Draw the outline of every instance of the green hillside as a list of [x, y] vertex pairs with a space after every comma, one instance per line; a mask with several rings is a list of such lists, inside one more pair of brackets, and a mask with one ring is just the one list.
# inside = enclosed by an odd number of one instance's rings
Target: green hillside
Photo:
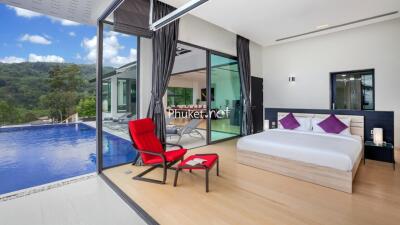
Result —
[[[41, 62], [35, 63], [27, 63], [6, 64], [0, 63], [0, 125], [7, 124], [23, 123], [32, 121], [41, 116], [49, 116], [49, 106], [43, 103], [43, 98], [52, 91], [50, 75], [49, 74], [54, 68], [65, 69], [75, 64], [57, 63], [45, 63]], [[73, 91], [76, 96], [77, 105], [79, 100], [91, 96], [95, 96], [95, 83], [90, 83], [89, 80], [94, 79], [96, 75], [96, 70], [95, 65], [76, 65], [78, 68], [73, 70], [74, 74], [73, 76], [79, 78], [79, 84]], [[61, 79], [69, 79], [70, 73]], [[105, 68], [106, 72], [114, 68]]]

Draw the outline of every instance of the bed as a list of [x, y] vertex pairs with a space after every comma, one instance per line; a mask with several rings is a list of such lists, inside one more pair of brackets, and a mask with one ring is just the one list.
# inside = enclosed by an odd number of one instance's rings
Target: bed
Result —
[[[278, 129], [273, 129], [260, 133], [240, 138], [237, 144], [237, 159], [239, 163], [277, 173], [324, 186], [349, 193], [352, 193], [352, 184], [362, 157], [363, 151], [364, 125], [364, 116], [356, 116], [344, 115], [336, 117], [350, 119], [350, 131], [351, 135], [346, 136], [342, 135], [319, 133], [308, 131], [301, 131]], [[320, 118], [325, 118], [330, 115], [320, 114], [293, 114], [297, 117]], [[278, 113], [278, 119], [283, 118], [288, 113]]]

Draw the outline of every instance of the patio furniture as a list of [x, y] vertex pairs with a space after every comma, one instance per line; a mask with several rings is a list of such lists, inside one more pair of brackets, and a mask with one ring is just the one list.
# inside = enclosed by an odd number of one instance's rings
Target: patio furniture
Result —
[[170, 123], [171, 123], [174, 118], [175, 120], [175, 118], [167, 116], [166, 116], [165, 120], [166, 124], [166, 126], [170, 125]]
[[120, 116], [116, 119], [112, 120], [115, 122], [122, 123], [120, 124], [125, 124], [132, 120], [133, 120], [137, 117], [135, 116], [131, 113], [126, 113]]
[[200, 136], [200, 138], [204, 139], [204, 137], [197, 129], [197, 128], [200, 124], [203, 121], [200, 119], [192, 119], [184, 126], [179, 128], [173, 129], [167, 129], [167, 137], [178, 136], [179, 136], [177, 143], [178, 144], [183, 136], [186, 135], [193, 137], [192, 135], [195, 134]]
[[[173, 144], [161, 143], [155, 134], [155, 125], [151, 119], [147, 118], [129, 122], [129, 130], [130, 136], [132, 140], [134, 148], [136, 148], [140, 155], [142, 159], [144, 165], [151, 165], [150, 168], [133, 177], [134, 180], [138, 180], [155, 183], [161, 184], [165, 184], [167, 176], [167, 169], [173, 165], [180, 160], [182, 161], [185, 154], [188, 150], [179, 145]], [[163, 180], [157, 180], [153, 179], [145, 178], [143, 176], [157, 168], [161, 168], [159, 167], [163, 168]], [[178, 149], [174, 150], [167, 151], [163, 148], [163, 144], [178, 147]]]
[[[198, 154], [190, 156], [184, 160], [180, 163], [178, 165], [176, 169], [175, 177], [174, 182], [174, 187], [176, 187], [179, 172], [184, 169], [189, 171], [192, 172], [192, 170], [205, 170], [205, 172], [206, 192], [209, 192], [209, 171], [214, 167], [215, 163], [217, 165], [216, 172], [218, 177], [219, 175], [219, 158], [218, 154], [212, 153], [208, 154]], [[203, 163], [195, 165], [188, 165], [187, 163], [192, 160], [197, 158], [200, 159], [205, 160]]]

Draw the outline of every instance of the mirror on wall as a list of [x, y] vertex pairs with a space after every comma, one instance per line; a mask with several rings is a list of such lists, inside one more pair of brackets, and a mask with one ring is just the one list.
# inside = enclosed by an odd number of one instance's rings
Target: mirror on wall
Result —
[[331, 73], [331, 109], [344, 110], [374, 110], [375, 106], [374, 73], [374, 69], [369, 69], [367, 70], [349, 71], [343, 72], [339, 72]]

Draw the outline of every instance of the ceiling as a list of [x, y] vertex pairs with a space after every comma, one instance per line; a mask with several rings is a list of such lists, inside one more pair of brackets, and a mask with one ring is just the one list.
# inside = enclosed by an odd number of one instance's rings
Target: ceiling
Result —
[[196, 81], [200, 83], [205, 85], [207, 77], [207, 75], [206, 70], [200, 70], [198, 71], [194, 71], [172, 76], [171, 77], [170, 79], [175, 80], [179, 79], [180, 80], [185, 80], [189, 82]]
[[[326, 27], [326, 25], [333, 26], [346, 23], [395, 11], [400, 11], [400, 0], [210, 0], [189, 13], [226, 29], [232, 32], [243, 36], [263, 46], [268, 46], [288, 41], [277, 42], [276, 40], [282, 38], [317, 30], [319, 26]], [[400, 13], [381, 18], [316, 33], [296, 38], [290, 40], [296, 40], [339, 31], [395, 18], [400, 17]], [[189, 1], [187, 0], [161, 0], [164, 2], [173, 6], [178, 7]]]
[[68, 20], [79, 23], [87, 24], [96, 25], [98, 19], [105, 10], [111, 4], [112, 0], [0, 0], [0, 2], [13, 6], [20, 8], [25, 9], [43, 14]]
[[175, 61], [174, 67], [172, 72], [173, 74], [180, 73], [187, 71], [190, 71], [205, 68], [207, 59], [206, 56], [206, 51], [192, 46], [180, 43], [178, 43], [178, 48], [180, 48], [190, 51], [186, 53], [181, 55], [176, 56]]
[[[330, 27], [395, 11], [400, 11], [400, 0], [250, 0], [209, 0], [209, 1], [192, 11], [190, 13], [202, 19], [245, 37], [263, 46], [267, 46], [289, 41], [301, 39], [352, 28], [400, 17], [400, 13], [393, 15], [366, 21], [342, 27], [319, 32], [279, 42], [275, 40], [320, 29], [322, 25], [325, 29], [328, 24]], [[25, 9], [60, 18], [80, 23], [95, 25], [98, 17], [102, 14], [105, 9], [111, 4], [112, 0], [0, 0], [3, 3]], [[189, 1], [187, 0], [160, 0], [168, 4], [178, 7]]]
[[177, 46], [177, 48], [185, 49], [190, 51], [184, 54], [176, 56], [182, 58], [190, 58], [195, 56], [200, 55], [205, 58], [206, 56], [206, 51], [203, 49], [202, 49], [185, 44], [181, 43], [178, 43]]

